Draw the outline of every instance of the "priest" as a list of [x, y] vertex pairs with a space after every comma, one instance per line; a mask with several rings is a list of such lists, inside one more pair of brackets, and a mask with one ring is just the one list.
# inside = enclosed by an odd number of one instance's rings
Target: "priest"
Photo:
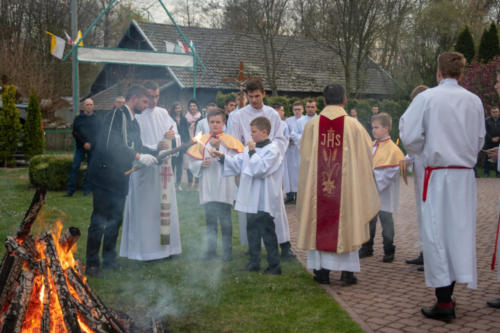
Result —
[[[124, 220], [120, 249], [120, 256], [135, 260], [147, 261], [166, 258], [181, 253], [181, 245], [175, 187], [175, 179], [172, 172], [171, 160], [169, 159], [153, 167], [140, 169], [133, 173], [130, 179], [130, 185], [125, 207]], [[165, 150], [171, 149], [174, 143], [179, 146], [180, 140], [175, 121], [171, 118], [166, 110], [157, 106], [160, 92], [158, 85], [153, 81], [149, 81], [144, 84], [150, 95], [149, 107], [137, 118], [141, 132], [141, 139], [144, 145], [152, 149]]]
[[378, 212], [380, 203], [373, 173], [370, 136], [356, 119], [348, 117], [344, 109], [346, 103], [345, 90], [340, 84], [330, 84], [324, 90], [325, 107], [318, 117], [314, 117], [305, 125], [300, 144], [300, 163], [297, 200], [297, 214], [299, 222], [298, 247], [307, 251], [307, 269], [313, 269], [315, 281], [322, 284], [330, 284], [329, 274], [331, 270], [342, 271], [341, 280], [347, 285], [356, 283], [354, 272], [360, 272], [360, 265], [358, 253], [359, 247], [370, 238], [369, 231], [369, 222]]

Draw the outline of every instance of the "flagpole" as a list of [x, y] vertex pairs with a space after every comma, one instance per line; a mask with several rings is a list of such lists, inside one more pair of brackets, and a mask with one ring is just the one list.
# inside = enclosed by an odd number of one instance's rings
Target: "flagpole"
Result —
[[[76, 47], [72, 55], [72, 77], [73, 99], [73, 112], [75, 118], [79, 111], [79, 82], [78, 59], [78, 48]], [[71, 32], [73, 41], [77, 40], [78, 29], [77, 14], [77, 0], [71, 0]]]

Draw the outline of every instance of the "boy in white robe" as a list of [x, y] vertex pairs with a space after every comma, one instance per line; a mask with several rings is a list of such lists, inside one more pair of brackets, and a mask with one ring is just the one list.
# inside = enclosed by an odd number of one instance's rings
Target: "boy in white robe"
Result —
[[282, 169], [282, 161], [283, 155], [278, 144], [268, 139], [271, 128], [271, 122], [265, 117], [257, 117], [250, 123], [252, 140], [248, 142], [244, 152], [233, 157], [227, 156], [220, 151], [212, 150], [212, 156], [219, 158], [224, 165], [223, 176], [233, 176], [240, 175], [240, 182], [236, 202], [235, 209], [247, 214], [247, 230], [250, 259], [245, 269], [249, 271], [260, 271], [260, 259], [261, 241], [263, 240], [267, 253], [268, 266], [264, 273], [277, 275], [281, 273], [279, 252], [274, 220], [278, 214], [282, 214], [281, 208], [283, 203], [281, 199]]
[[395, 253], [394, 238], [394, 223], [392, 214], [397, 212], [399, 197], [400, 169], [399, 162], [404, 158], [404, 154], [391, 139], [389, 135], [392, 122], [391, 117], [386, 113], [381, 113], [372, 116], [372, 133], [376, 141], [375, 141], [372, 149], [374, 173], [376, 183], [381, 203], [380, 211], [370, 222], [370, 240], [363, 245], [359, 253], [360, 258], [368, 257], [373, 255], [373, 245], [376, 229], [377, 218], [381, 221], [384, 250], [383, 262], [393, 262]]
[[289, 131], [289, 145], [286, 154], [287, 171], [284, 190], [287, 196], [286, 203], [292, 203], [296, 202], [298, 179], [300, 160], [300, 147], [299, 145], [301, 137], [301, 132], [299, 132], [298, 123], [302, 116], [304, 109], [302, 104], [299, 100], [293, 103], [293, 110], [294, 116], [287, 118], [286, 121]]
[[438, 58], [437, 78], [439, 85], [420, 93], [412, 102], [401, 118], [399, 126], [401, 139], [409, 154], [417, 154], [423, 163], [425, 170], [421, 209], [422, 217], [421, 235], [423, 244], [425, 275], [426, 286], [435, 288], [437, 300], [433, 307], [422, 307], [422, 312], [426, 317], [447, 322], [455, 318], [455, 305], [452, 298], [455, 282], [467, 283], [470, 288], [477, 288], [476, 246], [475, 241], [477, 200], [476, 195], [476, 183], [473, 169], [479, 152], [483, 146], [485, 131], [484, 112], [480, 98], [459, 85], [458, 81], [462, 78], [466, 61], [462, 54], [457, 52], [444, 52]]
[[234, 199], [235, 181], [235, 177], [222, 177], [222, 165], [214, 158], [210, 156], [210, 150], [215, 149], [228, 156], [232, 156], [243, 152], [244, 146], [235, 138], [223, 132], [223, 128], [225, 123], [226, 118], [224, 112], [216, 109], [211, 111], [207, 114], [207, 118], [210, 132], [200, 138], [201, 142], [191, 147], [186, 153], [188, 157], [188, 166], [195, 177], [200, 177], [200, 204], [204, 207], [205, 212], [207, 239], [207, 247], [204, 258], [207, 260], [213, 259], [216, 255], [218, 226], [218, 220], [220, 221], [222, 238], [223, 261], [232, 261], [232, 232], [231, 209]]

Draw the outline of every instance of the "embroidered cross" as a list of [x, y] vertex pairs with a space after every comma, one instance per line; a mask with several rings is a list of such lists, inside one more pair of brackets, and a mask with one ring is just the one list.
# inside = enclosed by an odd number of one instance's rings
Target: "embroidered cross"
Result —
[[160, 175], [162, 176], [163, 186], [164, 189], [167, 189], [168, 182], [170, 181], [171, 176], [173, 176], [173, 174], [170, 165], [166, 164], [168, 165], [164, 165], [161, 167], [161, 171]]

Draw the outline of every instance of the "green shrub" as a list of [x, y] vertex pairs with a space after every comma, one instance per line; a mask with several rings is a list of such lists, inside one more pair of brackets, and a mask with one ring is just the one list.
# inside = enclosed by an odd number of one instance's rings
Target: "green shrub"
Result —
[[44, 134], [42, 128], [42, 117], [39, 102], [34, 92], [34, 90], [29, 98], [29, 101], [27, 111], [27, 117], [26, 122], [24, 126], [23, 147], [24, 154], [27, 160], [34, 156], [39, 154], [43, 154], [44, 150]]
[[19, 120], [19, 112], [16, 106], [16, 94], [17, 88], [13, 85], [4, 85], [4, 92], [2, 96], [2, 101], [3, 105], [0, 109], [0, 159], [3, 166], [7, 166], [11, 165], [12, 156], [16, 152], [18, 148], [19, 134], [21, 130], [21, 124]]
[[[70, 173], [73, 159], [73, 155], [37, 155], [30, 159], [29, 168], [29, 177], [31, 185], [34, 186], [45, 185], [50, 190], [65, 190], [66, 188]], [[86, 164], [83, 164], [79, 171], [77, 182], [77, 188], [81, 188], [85, 172], [87, 168]]]

